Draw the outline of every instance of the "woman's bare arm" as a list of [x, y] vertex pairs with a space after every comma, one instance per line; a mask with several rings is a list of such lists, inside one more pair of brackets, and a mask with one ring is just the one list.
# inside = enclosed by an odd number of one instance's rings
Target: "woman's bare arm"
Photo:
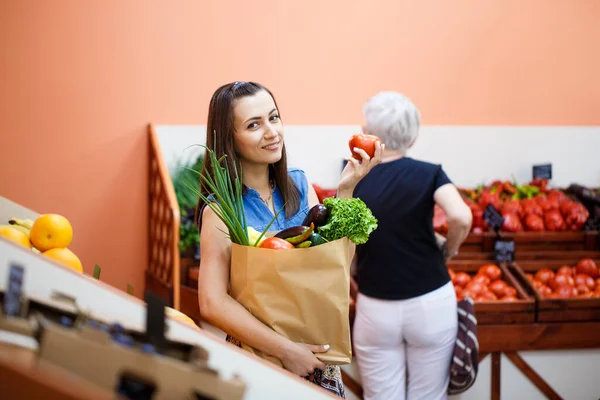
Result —
[[434, 200], [442, 209], [446, 214], [448, 222], [448, 232], [446, 245], [448, 250], [448, 259], [458, 253], [459, 248], [470, 232], [472, 221], [472, 214], [470, 208], [466, 205], [456, 187], [452, 184], [445, 184], [437, 189], [434, 194]]

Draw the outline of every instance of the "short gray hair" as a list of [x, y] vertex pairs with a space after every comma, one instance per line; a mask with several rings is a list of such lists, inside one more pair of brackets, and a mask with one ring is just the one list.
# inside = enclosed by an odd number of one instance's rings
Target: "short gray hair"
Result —
[[382, 91], [368, 100], [363, 108], [363, 113], [365, 120], [365, 127], [368, 133], [379, 137], [386, 146], [386, 148], [404, 151], [408, 149], [417, 137], [420, 127], [420, 112], [410, 99], [404, 95], [393, 91]]

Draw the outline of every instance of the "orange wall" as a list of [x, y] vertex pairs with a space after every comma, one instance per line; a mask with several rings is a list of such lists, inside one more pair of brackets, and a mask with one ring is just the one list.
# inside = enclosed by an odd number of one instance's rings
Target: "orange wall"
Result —
[[230, 1], [89, 0], [26, 1], [4, 1], [0, 18], [0, 194], [39, 212], [56, 212], [68, 216], [75, 228], [73, 250], [80, 255], [89, 274], [97, 262], [103, 267], [103, 279], [122, 289], [132, 282], [140, 295], [147, 256], [146, 123], [204, 124], [209, 96], [218, 85], [231, 80], [257, 80], [269, 86], [277, 95], [286, 124], [359, 124], [362, 101], [380, 89], [399, 89], [412, 97], [421, 108], [425, 124], [578, 125], [600, 125], [600, 3], [594, 0], [560, 1], [535, 0], [443, 1], [380, 0], [376, 2], [306, 0], [298, 3], [278, 0]]

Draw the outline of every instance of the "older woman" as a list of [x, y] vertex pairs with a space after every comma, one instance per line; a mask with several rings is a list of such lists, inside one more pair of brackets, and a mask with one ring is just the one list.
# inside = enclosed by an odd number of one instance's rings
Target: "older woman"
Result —
[[[370, 208], [380, 223], [366, 244], [357, 247], [356, 261], [358, 291], [354, 329], [354, 343], [356, 356], [366, 399], [422, 399], [433, 400], [445, 398], [449, 381], [449, 368], [457, 331], [457, 309], [455, 292], [446, 267], [447, 258], [455, 254], [470, 230], [472, 219], [470, 210], [440, 165], [420, 161], [407, 156], [408, 149], [415, 143], [420, 127], [420, 113], [408, 98], [396, 92], [382, 92], [367, 101], [363, 111], [365, 120], [364, 133], [378, 136], [385, 145], [382, 161], [355, 187], [354, 196], [362, 199]], [[436, 203], [447, 213], [449, 228], [445, 251], [440, 250], [433, 228], [432, 219]]]

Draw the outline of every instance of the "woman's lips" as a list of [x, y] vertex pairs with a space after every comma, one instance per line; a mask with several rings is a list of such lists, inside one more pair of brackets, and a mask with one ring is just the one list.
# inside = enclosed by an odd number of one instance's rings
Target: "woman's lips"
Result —
[[280, 142], [276, 142], [276, 143], [271, 144], [263, 147], [263, 149], [268, 150], [277, 150], [279, 148]]

